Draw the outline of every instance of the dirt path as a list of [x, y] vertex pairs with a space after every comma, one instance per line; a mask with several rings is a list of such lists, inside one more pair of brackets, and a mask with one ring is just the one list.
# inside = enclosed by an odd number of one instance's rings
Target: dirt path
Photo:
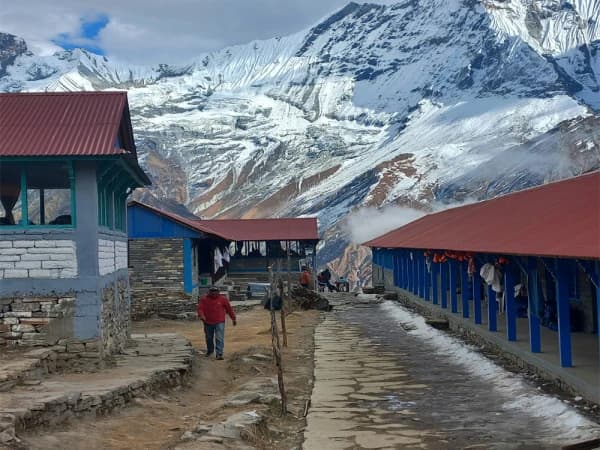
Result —
[[[201, 354], [195, 367], [194, 378], [187, 387], [152, 398], [139, 399], [119, 412], [107, 417], [76, 419], [67, 425], [50, 430], [36, 430], [22, 437], [27, 447], [33, 449], [89, 450], [112, 449], [146, 450], [172, 448], [178, 444], [183, 433], [199, 423], [215, 423], [236, 412], [235, 408], [224, 408], [225, 400], [242, 384], [256, 377], [275, 376], [276, 370], [269, 360], [249, 363], [245, 355], [259, 354], [270, 355], [271, 340], [268, 313], [259, 308], [239, 314], [238, 327], [226, 324], [225, 361], [217, 361], [213, 358], [204, 358], [204, 338], [199, 322], [156, 320], [135, 323], [133, 332], [138, 333], [176, 332], [185, 336]], [[304, 400], [311, 395], [312, 381], [313, 330], [320, 317], [314, 310], [290, 315], [287, 320], [290, 346], [284, 353], [287, 386], [290, 397], [290, 410], [293, 414], [285, 421], [276, 419], [274, 412], [270, 411], [275, 427], [296, 433], [281, 433], [280, 440], [301, 440], [303, 423], [302, 412]], [[277, 432], [272, 440], [266, 438], [254, 443], [258, 448], [277, 448]], [[253, 409], [264, 408], [268, 414], [269, 406], [251, 405]], [[205, 447], [193, 447], [210, 449], [212, 444]]]

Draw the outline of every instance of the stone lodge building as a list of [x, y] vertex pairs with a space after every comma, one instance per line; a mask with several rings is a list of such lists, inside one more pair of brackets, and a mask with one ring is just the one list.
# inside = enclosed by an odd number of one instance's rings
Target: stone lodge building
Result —
[[122, 350], [129, 333], [129, 287], [127, 265], [126, 199], [131, 190], [151, 183], [138, 164], [126, 92], [79, 92], [75, 93], [20, 93], [0, 94], [0, 340], [2, 344], [51, 346], [66, 341], [102, 356]]

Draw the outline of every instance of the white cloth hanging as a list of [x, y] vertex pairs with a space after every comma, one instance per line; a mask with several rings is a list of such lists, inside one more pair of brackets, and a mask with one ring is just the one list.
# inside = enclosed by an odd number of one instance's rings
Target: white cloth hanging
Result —
[[217, 273], [219, 269], [223, 266], [222, 261], [223, 257], [221, 252], [219, 248], [217, 246], [214, 250], [214, 273]]
[[486, 263], [481, 267], [480, 271], [480, 275], [484, 280], [488, 286], [491, 285], [494, 292], [502, 292], [501, 273], [499, 269], [490, 263]]
[[229, 251], [227, 247], [225, 247], [222, 251], [222, 260], [228, 263], [230, 262], [230, 255]]

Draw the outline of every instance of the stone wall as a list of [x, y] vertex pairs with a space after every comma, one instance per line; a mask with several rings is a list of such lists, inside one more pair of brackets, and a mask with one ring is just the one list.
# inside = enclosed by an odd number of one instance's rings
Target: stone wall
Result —
[[49, 296], [35, 297], [13, 297], [0, 299], [0, 344], [15, 346], [41, 346], [56, 345], [60, 339], [72, 336], [72, 322], [75, 297], [69, 296]]
[[128, 279], [121, 279], [114, 283], [104, 288], [102, 292], [101, 319], [102, 341], [102, 351], [104, 355], [108, 355], [123, 352], [130, 334], [130, 308], [128, 290]]
[[0, 279], [17, 278], [75, 278], [78, 274], [78, 268], [76, 252], [76, 243], [71, 240], [4, 240], [0, 241]]
[[175, 313], [195, 310], [195, 301], [192, 296], [184, 293], [184, 270], [183, 239], [131, 239], [129, 243], [129, 270], [131, 293], [131, 315], [133, 319], [139, 319], [164, 312]]

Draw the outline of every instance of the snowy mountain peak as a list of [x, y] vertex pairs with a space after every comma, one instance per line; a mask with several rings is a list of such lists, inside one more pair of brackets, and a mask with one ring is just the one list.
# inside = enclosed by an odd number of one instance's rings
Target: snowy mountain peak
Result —
[[205, 217], [253, 217], [317, 214], [332, 243], [321, 253], [330, 258], [340, 255], [342, 228], [349, 212], [357, 208], [396, 205], [431, 210], [433, 203], [487, 197], [600, 167], [600, 12], [597, 0], [405, 0], [389, 6], [351, 3], [309, 29], [290, 36], [252, 42], [204, 54], [183, 65], [129, 66], [78, 49], [44, 57], [33, 55], [13, 41], [0, 41], [1, 61], [5, 61], [0, 78], [0, 90], [128, 89], [139, 153], [154, 182], [153, 190], [143, 195], [177, 200]]

